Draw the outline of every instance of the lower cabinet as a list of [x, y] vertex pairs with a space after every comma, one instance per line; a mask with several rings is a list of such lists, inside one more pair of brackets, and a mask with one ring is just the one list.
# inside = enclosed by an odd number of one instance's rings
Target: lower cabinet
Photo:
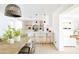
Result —
[[48, 33], [44, 32], [37, 32], [39, 33], [34, 33], [34, 37], [35, 43], [52, 43], [54, 39], [54, 35], [55, 34], [51, 33], [46, 32]]
[[75, 38], [71, 38], [70, 35], [73, 35], [73, 30], [63, 30], [62, 33], [62, 38], [64, 41], [64, 46], [76, 46], [76, 39]]

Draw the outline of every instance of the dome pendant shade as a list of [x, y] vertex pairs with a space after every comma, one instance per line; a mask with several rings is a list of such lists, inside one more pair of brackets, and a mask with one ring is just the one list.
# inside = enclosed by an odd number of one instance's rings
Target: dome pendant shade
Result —
[[6, 16], [17, 17], [21, 17], [21, 11], [19, 7], [17, 5], [13, 4], [10, 4], [6, 6], [5, 10], [5, 14]]

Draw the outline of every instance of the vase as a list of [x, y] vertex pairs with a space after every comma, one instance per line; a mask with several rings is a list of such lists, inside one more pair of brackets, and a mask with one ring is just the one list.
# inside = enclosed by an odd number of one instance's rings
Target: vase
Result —
[[15, 37], [14, 41], [15, 39], [15, 42], [19, 42], [20, 40], [20, 36], [16, 36], [18, 37]]
[[10, 44], [14, 44], [14, 39], [12, 38], [13, 39], [8, 39], [8, 43]]

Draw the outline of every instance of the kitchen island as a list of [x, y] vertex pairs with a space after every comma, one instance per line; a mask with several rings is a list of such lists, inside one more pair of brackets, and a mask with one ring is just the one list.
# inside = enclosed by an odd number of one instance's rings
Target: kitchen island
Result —
[[26, 36], [22, 36], [21, 39], [21, 41], [17, 42], [13, 43], [15, 44], [10, 44], [5, 41], [1, 41], [0, 44], [0, 54], [18, 54], [19, 52], [24, 46], [27, 42], [29, 38]]

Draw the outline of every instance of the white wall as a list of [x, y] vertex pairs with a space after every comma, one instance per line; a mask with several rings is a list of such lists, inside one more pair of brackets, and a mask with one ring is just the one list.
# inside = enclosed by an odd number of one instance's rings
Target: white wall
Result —
[[54, 43], [57, 49], [59, 49], [59, 16], [57, 15], [53, 15], [53, 23], [54, 35]]
[[54, 12], [56, 13], [53, 13], [52, 17], [53, 21], [51, 22], [53, 22], [53, 26], [55, 35], [55, 42], [54, 43], [57, 49], [60, 51], [64, 50], [63, 45], [63, 40], [61, 39], [60, 32], [61, 34], [60, 27], [60, 14], [72, 6], [73, 5], [63, 5]]
[[10, 21], [11, 20], [9, 20], [5, 17], [4, 16], [1, 12], [0, 14], [0, 36], [2, 36], [4, 32], [7, 28], [8, 26], [6, 25], [9, 25]]

